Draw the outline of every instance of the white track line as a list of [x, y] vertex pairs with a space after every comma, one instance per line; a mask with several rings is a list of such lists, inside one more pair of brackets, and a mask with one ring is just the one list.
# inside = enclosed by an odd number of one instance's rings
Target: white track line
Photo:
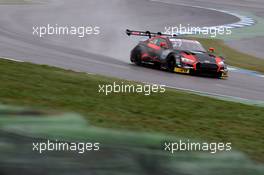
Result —
[[[176, 90], [183, 91], [188, 93], [192, 93], [197, 95], [210, 97], [213, 98], [222, 100], [226, 101], [230, 101], [232, 102], [245, 104], [250, 105], [255, 105], [259, 106], [264, 107], [264, 101], [254, 100], [252, 100], [244, 98], [233, 96], [226, 95], [214, 93], [207, 92], [196, 90], [186, 88], [182, 88], [178, 87], [165, 85], [166, 88], [174, 89]], [[155, 83], [142, 82], [145, 84], [152, 85], [154, 85]], [[158, 85], [160, 84], [155, 84]]]
[[[235, 16], [236, 17], [240, 19], [241, 20], [235, 23], [228, 24], [215, 26], [208, 26], [208, 28], [217, 28], [221, 27], [234, 28], [239, 28], [251, 26], [257, 23], [256, 22], [253, 18], [247, 16], [243, 16], [235, 13], [223, 10], [216, 9], [214, 8], [210, 8], [199, 6], [189, 5], [182, 3], [178, 3], [166, 2], [166, 0], [151, 0], [149, 1], [155, 2], [178, 5], [189, 7], [198, 8], [202, 9], [211, 10], [224, 13]], [[194, 34], [196, 33], [191, 33]]]
[[3, 59], [11, 61], [20, 62], [24, 62], [24, 61], [11, 58], [4, 57], [0, 57], [0, 59]]

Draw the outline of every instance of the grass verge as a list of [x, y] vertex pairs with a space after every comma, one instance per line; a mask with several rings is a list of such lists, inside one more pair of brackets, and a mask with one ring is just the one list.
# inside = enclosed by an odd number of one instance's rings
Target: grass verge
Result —
[[113, 81], [122, 82], [121, 80], [92, 75], [88, 75], [84, 73], [78, 73], [48, 66], [13, 62], [5, 60], [0, 60], [0, 102], [6, 104], [29, 106], [55, 110], [72, 111], [77, 112], [83, 115], [89, 120], [91, 124], [102, 127], [139, 131], [158, 132], [178, 136], [217, 142], [223, 141], [233, 143], [233, 147], [246, 153], [256, 160], [264, 162], [263, 141], [263, 128], [264, 124], [263, 117], [263, 108], [218, 100], [211, 98], [168, 89], [165, 94], [156, 94], [149, 96], [145, 96], [141, 94], [114, 94], [107, 96], [98, 93], [98, 84], [113, 84]]
[[215, 53], [226, 58], [226, 63], [229, 65], [242, 68], [260, 72], [264, 73], [264, 59], [262, 59], [255, 57], [251, 55], [242, 53], [228, 46], [224, 43], [224, 41], [217, 39], [212, 39], [198, 38], [194, 38], [197, 40], [201, 42], [207, 49], [210, 47], [212, 47], [216, 49], [216, 51]]

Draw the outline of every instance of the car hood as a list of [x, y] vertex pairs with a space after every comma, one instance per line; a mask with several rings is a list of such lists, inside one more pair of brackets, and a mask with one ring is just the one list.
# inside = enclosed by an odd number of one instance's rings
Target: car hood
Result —
[[210, 54], [206, 52], [192, 51], [184, 51], [183, 50], [182, 55], [185, 57], [189, 58], [194, 59], [198, 62], [203, 63], [207, 63], [216, 64], [216, 61], [215, 56]]

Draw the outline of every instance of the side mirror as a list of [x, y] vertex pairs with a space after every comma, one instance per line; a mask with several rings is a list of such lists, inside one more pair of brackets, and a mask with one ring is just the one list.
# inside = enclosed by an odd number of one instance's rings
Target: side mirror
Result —
[[167, 44], [165, 42], [161, 42], [160, 45], [161, 48], [167, 48]]
[[210, 49], [209, 47], [209, 52], [214, 53], [215, 51], [215, 49], [211, 47]]
[[225, 57], [221, 56], [218, 56], [224, 61], [227, 59]]

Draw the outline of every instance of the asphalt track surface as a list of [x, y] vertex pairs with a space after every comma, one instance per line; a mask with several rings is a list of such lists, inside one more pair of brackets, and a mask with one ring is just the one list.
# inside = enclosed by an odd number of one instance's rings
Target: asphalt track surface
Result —
[[[167, 4], [163, 3], [138, 0], [90, 0], [86, 1], [80, 0], [54, 0], [47, 3], [28, 5], [0, 5], [0, 57], [6, 57], [41, 64], [45, 64], [80, 71], [99, 74], [131, 80], [153, 83], [162, 84], [173, 87], [237, 97], [253, 100], [264, 100], [264, 78], [249, 75], [235, 72], [231, 72], [229, 78], [225, 80], [168, 73], [168, 72], [148, 68], [138, 67], [129, 63], [129, 50], [137, 43], [136, 39], [127, 37], [124, 33], [125, 28], [144, 30], [163, 31], [165, 26], [174, 26], [180, 23], [184, 25], [191, 24], [194, 26], [211, 26], [231, 23], [239, 21], [236, 17], [220, 12], [185, 6]], [[58, 25], [84, 26], [95, 25], [100, 27], [100, 35], [94, 35], [83, 38], [79, 38], [76, 36], [48, 36], [41, 38], [32, 35], [32, 26], [41, 26], [49, 24]]]
[[[252, 15], [258, 17], [262, 22], [264, 19], [264, 1], [262, 0], [220, 0], [222, 1], [216, 0], [161, 0], [167, 2], [175, 4], [184, 4], [190, 6], [202, 6], [208, 8], [212, 8], [224, 10], [229, 11], [240, 14], [240, 15], [246, 13], [246, 15], [248, 15], [252, 17]], [[226, 41], [226, 44], [232, 47], [245, 53], [247, 53], [258, 57], [262, 59], [264, 59], [263, 54], [264, 36], [264, 32], [256, 34], [252, 34], [250, 29], [249, 34], [250, 35], [254, 35], [253, 37], [251, 36], [250, 37], [246, 36], [241, 36], [238, 38]], [[259, 26], [260, 30], [264, 27], [260, 26]], [[259, 21], [257, 21], [257, 24], [259, 24]], [[159, 1], [160, 0], [155, 0], [155, 1]], [[234, 32], [236, 32], [235, 29]]]

